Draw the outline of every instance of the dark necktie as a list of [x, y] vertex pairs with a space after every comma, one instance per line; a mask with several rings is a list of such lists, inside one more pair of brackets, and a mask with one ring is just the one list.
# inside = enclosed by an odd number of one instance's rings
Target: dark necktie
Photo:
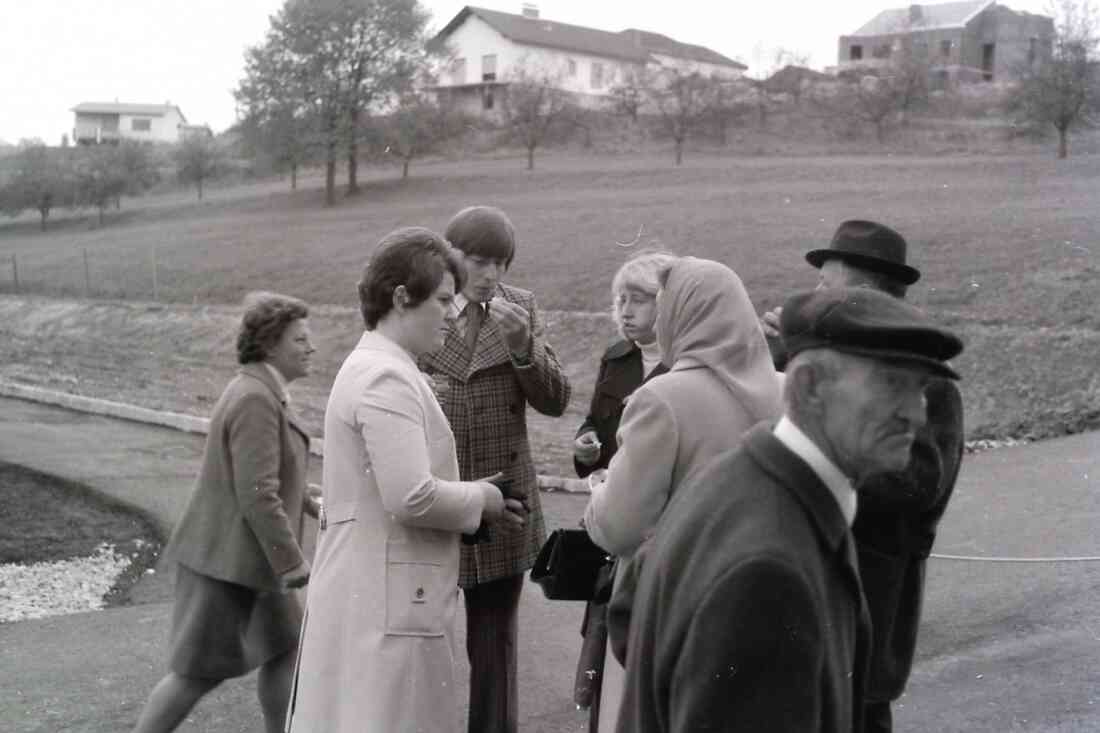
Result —
[[465, 338], [468, 349], [472, 352], [476, 345], [478, 334], [484, 318], [484, 313], [482, 304], [470, 301], [466, 307], [466, 327]]

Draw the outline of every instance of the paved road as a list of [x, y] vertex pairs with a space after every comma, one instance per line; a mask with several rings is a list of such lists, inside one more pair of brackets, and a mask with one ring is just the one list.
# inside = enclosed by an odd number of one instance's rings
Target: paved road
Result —
[[[927, 600], [917, 667], [896, 713], [897, 731], [1093, 731], [1100, 727], [1100, 562], [1001, 563], [934, 560], [929, 565]], [[169, 574], [159, 573], [140, 587], [133, 607], [0, 626], [0, 730], [11, 733], [126, 730], [163, 666], [163, 645], [168, 623]], [[936, 553], [981, 556], [1071, 557], [1100, 556], [1100, 490], [1100, 434], [1090, 434], [968, 457], [936, 547]], [[167, 527], [185, 503], [201, 448], [201, 437], [0, 398], [0, 459], [82, 482], [144, 507]], [[578, 604], [548, 602], [530, 585], [521, 607], [521, 729], [526, 733], [552, 733], [584, 730], [584, 719], [569, 702], [581, 609]], [[251, 678], [228, 684], [204, 701], [184, 730], [210, 732], [254, 730], [257, 723]], [[573, 525], [583, 509], [584, 497], [551, 494], [543, 496], [550, 526]]]

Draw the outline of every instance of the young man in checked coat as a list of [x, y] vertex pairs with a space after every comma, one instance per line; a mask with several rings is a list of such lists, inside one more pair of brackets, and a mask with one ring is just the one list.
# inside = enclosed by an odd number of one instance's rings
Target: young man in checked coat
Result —
[[421, 360], [421, 369], [431, 377], [437, 397], [453, 431], [462, 479], [485, 478], [501, 473], [507, 495], [522, 497], [530, 513], [524, 527], [516, 529], [497, 524], [480, 529], [476, 538], [463, 544], [459, 580], [464, 593], [467, 616], [467, 651], [471, 667], [469, 733], [515, 733], [518, 725], [517, 674], [517, 614], [525, 571], [532, 567], [546, 535], [525, 417], [528, 404], [543, 415], [561, 416], [570, 398], [570, 385], [555, 354], [543, 336], [542, 325], [533, 294], [499, 282], [512, 262], [516, 243], [513, 226], [502, 210], [476, 205], [458, 212], [443, 234], [465, 257], [469, 281], [455, 300], [450, 331], [441, 350]]

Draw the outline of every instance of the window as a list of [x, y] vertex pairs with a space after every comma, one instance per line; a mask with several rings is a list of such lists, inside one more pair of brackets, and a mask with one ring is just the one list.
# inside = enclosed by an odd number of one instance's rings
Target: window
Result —
[[575, 59], [567, 59], [567, 72], [570, 77], [575, 77], [577, 73], [577, 65]]
[[466, 84], [466, 58], [459, 58], [454, 60], [451, 71], [452, 83], [457, 84]]
[[492, 110], [494, 107], [494, 98], [493, 89], [490, 87], [484, 87], [482, 97], [483, 110]]
[[497, 56], [493, 54], [482, 55], [482, 81], [496, 81], [497, 61]]
[[880, 44], [873, 49], [872, 56], [877, 59], [885, 59], [890, 57], [891, 53], [891, 48], [890, 44]]
[[988, 44], [983, 44], [982, 51], [982, 64], [981, 64], [983, 80], [989, 82], [993, 81], [994, 75], [995, 49], [995, 44], [990, 43]]
[[940, 42], [940, 53], [941, 57], [945, 58], [949, 58], [951, 55], [953, 45], [951, 40], [944, 40]]
[[1034, 65], [1038, 56], [1038, 38], [1033, 36], [1029, 38], [1029, 44], [1027, 57], [1029, 66]]
[[136, 119], [132, 119], [132, 123], [131, 130], [137, 132], [151, 132], [151, 119]]
[[849, 58], [853, 61], [862, 60], [863, 56], [863, 49], [861, 45], [855, 44], [857, 45], [851, 45], [849, 51]]
[[604, 71], [603, 64], [598, 62], [592, 62], [591, 67], [590, 86], [594, 89], [599, 89], [603, 87], [604, 83]]

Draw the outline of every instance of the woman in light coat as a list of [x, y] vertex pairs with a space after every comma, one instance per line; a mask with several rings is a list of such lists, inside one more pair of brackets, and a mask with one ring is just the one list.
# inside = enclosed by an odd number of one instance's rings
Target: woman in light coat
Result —
[[405, 228], [389, 234], [377, 245], [359, 285], [359, 299], [367, 330], [338, 373], [326, 408], [322, 527], [315, 558], [288, 728], [293, 733], [384, 731], [458, 731], [462, 726], [453, 670], [460, 534], [474, 534], [483, 519], [501, 518], [521, 526], [525, 508], [487, 480], [460, 482], [453, 435], [425, 376], [418, 371], [415, 358], [442, 346], [450, 304], [466, 277], [460, 258], [445, 240], [425, 228]]
[[[595, 487], [585, 513], [585, 527], [594, 542], [620, 558], [616, 589], [630, 573], [628, 559], [656, 529], [661, 515], [681, 483], [716, 456], [737, 447], [744, 432], [758, 421], [777, 418], [781, 411], [780, 382], [749, 296], [737, 275], [725, 265], [709, 260], [686, 257], [678, 259], [661, 277], [656, 328], [662, 363], [670, 365], [669, 372], [644, 383], [632, 393], [622, 416], [618, 434], [619, 448], [609, 466], [606, 482]], [[599, 731], [615, 731], [624, 678], [623, 667], [610, 658], [605, 663], [600, 705]]]

